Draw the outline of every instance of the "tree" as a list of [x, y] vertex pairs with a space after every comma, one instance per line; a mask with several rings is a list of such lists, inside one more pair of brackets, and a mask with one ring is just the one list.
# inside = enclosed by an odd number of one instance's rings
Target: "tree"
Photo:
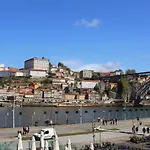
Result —
[[131, 95], [131, 89], [132, 91], [131, 86], [129, 80], [126, 78], [122, 78], [121, 81], [123, 88], [122, 96], [125, 101], [128, 101]]
[[100, 81], [100, 83], [96, 84], [96, 87], [95, 85], [94, 90], [98, 92], [101, 100], [102, 98], [102, 96], [105, 90], [105, 85], [104, 81]]
[[136, 70], [132, 69], [127, 69], [125, 73], [126, 74], [132, 74], [136, 73]]
[[12, 81], [11, 77], [4, 77], [2, 80], [2, 85], [6, 85], [5, 84], [9, 85], [13, 82]]
[[63, 68], [64, 68], [64, 64], [60, 62], [59, 62], [57, 66]]
[[44, 80], [40, 82], [44, 85], [52, 84], [52, 80], [48, 78], [47, 78]]
[[98, 72], [93, 72], [92, 78], [99, 78], [100, 77], [100, 73]]

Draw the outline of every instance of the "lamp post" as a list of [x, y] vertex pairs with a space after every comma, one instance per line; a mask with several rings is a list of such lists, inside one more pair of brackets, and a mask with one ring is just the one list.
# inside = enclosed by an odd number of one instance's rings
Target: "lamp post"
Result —
[[69, 111], [66, 111], [66, 124], [68, 124], [68, 115]]
[[5, 115], [5, 128], [7, 128], [7, 122], [9, 114], [8, 111]]
[[82, 103], [79, 110], [80, 110], [80, 124], [82, 124], [83, 120], [82, 115]]
[[93, 144], [95, 144], [95, 121], [93, 119], [92, 123], [92, 127], [93, 137]]
[[35, 112], [33, 112], [32, 117], [32, 127], [33, 125], [33, 124]]
[[15, 128], [15, 95], [13, 98], [12, 111], [12, 127]]
[[19, 112], [19, 128], [21, 125], [21, 120], [22, 112]]

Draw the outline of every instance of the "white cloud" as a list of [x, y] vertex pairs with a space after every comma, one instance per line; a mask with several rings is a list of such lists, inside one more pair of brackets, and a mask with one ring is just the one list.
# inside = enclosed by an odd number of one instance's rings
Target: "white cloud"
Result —
[[78, 71], [85, 69], [89, 70], [93, 70], [97, 72], [103, 72], [112, 71], [116, 70], [120, 68], [120, 64], [117, 62], [109, 62], [102, 64], [95, 63], [93, 64], [83, 64], [81, 61], [77, 60], [73, 59], [75, 60], [68, 60], [60, 61], [64, 63], [64, 65], [68, 66], [69, 67], [73, 70]]
[[120, 68], [120, 67], [119, 63], [109, 62], [108, 63], [102, 64], [89, 64], [83, 65], [77, 69], [79, 70], [88, 69], [89, 70], [93, 70], [97, 72], [102, 72], [113, 71]]
[[83, 19], [76, 21], [75, 25], [78, 26], [91, 27], [99, 27], [100, 25], [100, 20], [96, 18], [94, 19], [93, 19], [90, 21], [89, 21], [85, 19]]
[[61, 61], [63, 64], [72, 68], [73, 67], [77, 67], [81, 65], [82, 64], [81, 61], [77, 60], [65, 60]]

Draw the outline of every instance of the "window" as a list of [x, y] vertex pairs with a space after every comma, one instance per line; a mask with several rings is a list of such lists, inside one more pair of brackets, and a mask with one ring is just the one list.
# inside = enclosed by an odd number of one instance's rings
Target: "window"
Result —
[[44, 134], [49, 134], [49, 131], [45, 131]]

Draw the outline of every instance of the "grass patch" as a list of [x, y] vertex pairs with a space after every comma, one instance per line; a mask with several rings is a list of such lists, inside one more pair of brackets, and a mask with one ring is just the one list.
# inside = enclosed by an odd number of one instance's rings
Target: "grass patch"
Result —
[[[84, 131], [86, 132], [82, 132], [68, 133], [58, 134], [58, 137], [71, 136], [80, 135], [89, 134], [93, 133], [92, 131]], [[21, 140], [31, 140], [32, 137], [30, 136], [26, 136], [21, 138], [23, 139]], [[104, 131], [94, 131], [94, 134], [95, 133], [106, 132]]]
[[112, 128], [110, 129], [109, 130], [117, 131], [121, 129], [118, 128]]
[[150, 124], [145, 124], [147, 125], [143, 125], [146, 126], [150, 127]]

